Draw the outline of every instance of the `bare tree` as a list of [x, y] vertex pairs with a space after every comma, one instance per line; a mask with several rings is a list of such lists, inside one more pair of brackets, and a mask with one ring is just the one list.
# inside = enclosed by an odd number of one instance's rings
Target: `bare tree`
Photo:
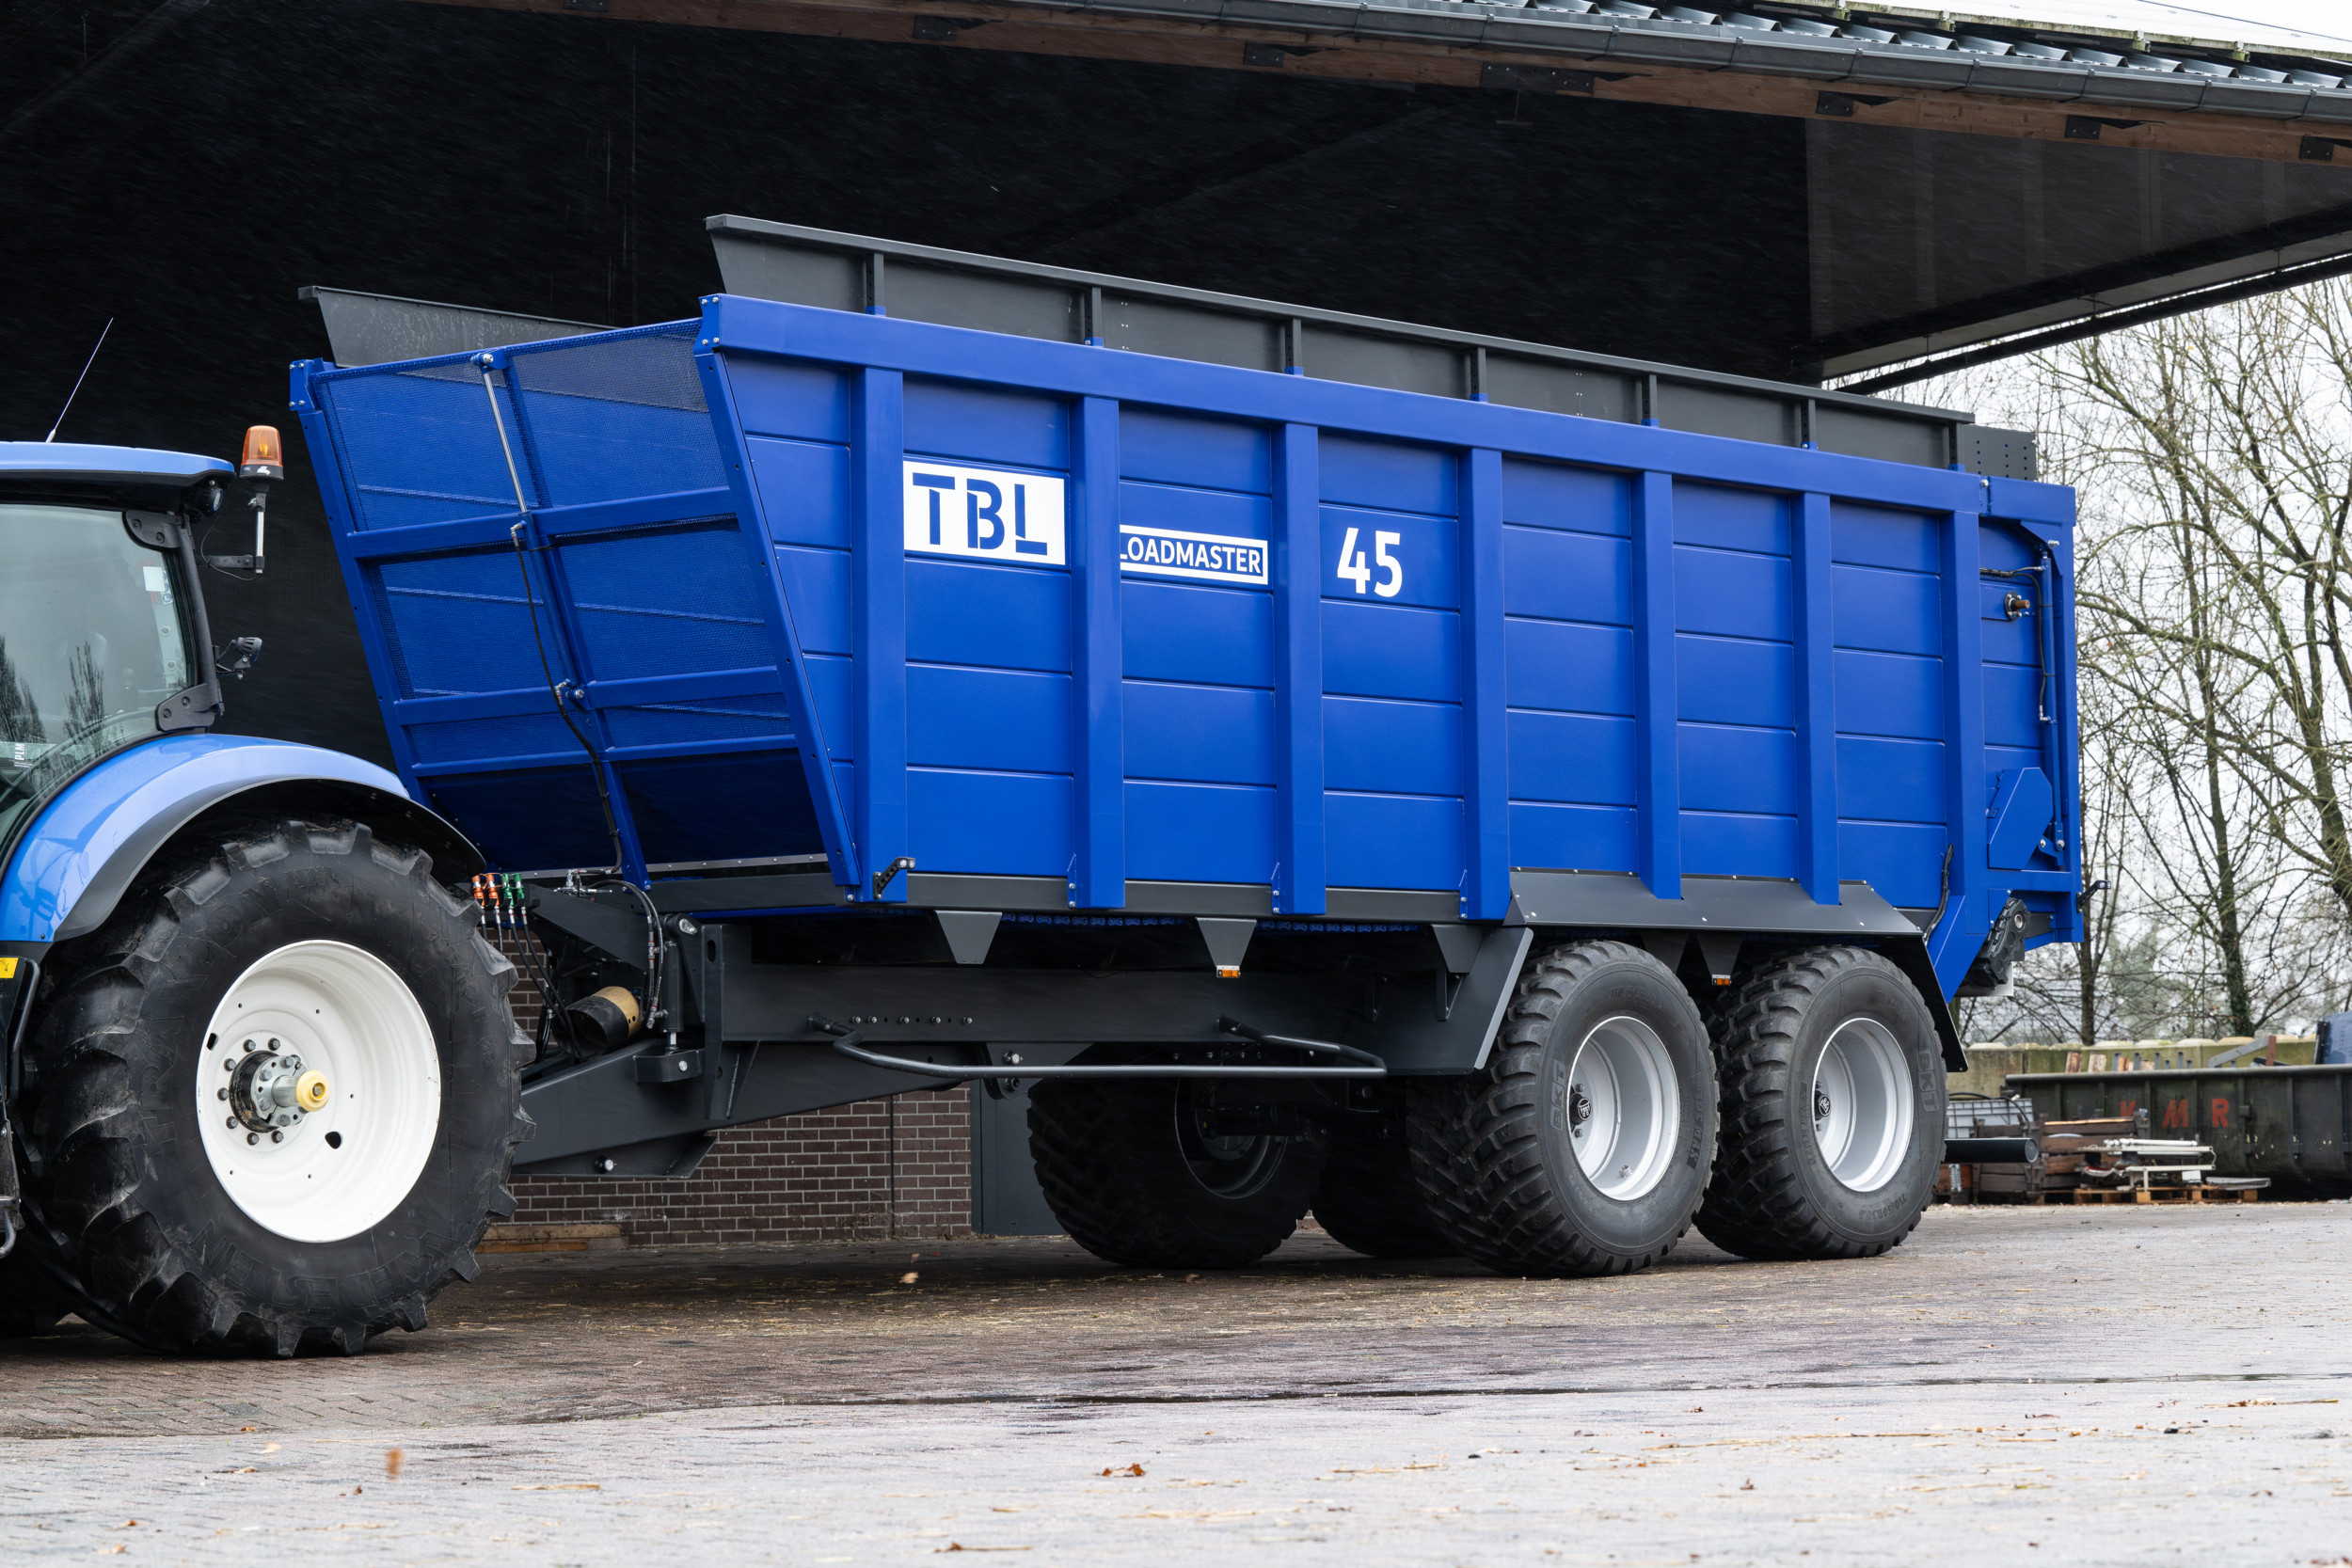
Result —
[[2084, 341], [1938, 390], [2042, 433], [2046, 473], [2080, 492], [2077, 574], [2086, 865], [2098, 892], [2084, 895], [2085, 946], [2041, 950], [2021, 967], [2014, 997], [1971, 1008], [1971, 1030], [1998, 1024], [2092, 1040], [2104, 1030], [2249, 1034], [2332, 1008], [2347, 994], [2346, 937], [2352, 933], [2352, 810], [2344, 796], [2352, 768], [2352, 657], [2343, 626], [2352, 604], [2352, 289], [2339, 283], [2283, 294]]

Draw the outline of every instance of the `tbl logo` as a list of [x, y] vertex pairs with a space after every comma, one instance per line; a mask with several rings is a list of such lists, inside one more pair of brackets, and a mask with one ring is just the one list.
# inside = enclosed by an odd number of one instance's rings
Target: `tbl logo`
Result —
[[904, 462], [903, 530], [906, 551], [1031, 564], [1065, 565], [1065, 481], [1057, 477], [921, 461]]

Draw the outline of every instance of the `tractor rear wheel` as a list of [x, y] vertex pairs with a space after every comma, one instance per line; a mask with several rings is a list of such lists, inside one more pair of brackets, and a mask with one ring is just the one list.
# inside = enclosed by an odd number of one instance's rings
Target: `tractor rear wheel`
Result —
[[437, 885], [423, 852], [378, 842], [361, 823], [249, 823], [169, 852], [129, 892], [105, 927], [52, 952], [30, 1036], [24, 1125], [30, 1236], [85, 1319], [157, 1350], [357, 1354], [375, 1332], [424, 1326], [427, 1300], [447, 1281], [474, 1273], [471, 1251], [490, 1219], [513, 1213], [507, 1184], [514, 1146], [529, 1133], [517, 1075], [531, 1050], [505, 1006], [515, 971], [480, 935], [470, 907]]

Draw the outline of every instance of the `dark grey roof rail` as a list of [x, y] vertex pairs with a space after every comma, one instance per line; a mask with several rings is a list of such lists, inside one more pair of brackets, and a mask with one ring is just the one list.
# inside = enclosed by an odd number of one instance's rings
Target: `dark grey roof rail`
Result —
[[318, 305], [328, 337], [332, 357], [339, 366], [349, 368], [485, 349], [608, 330], [597, 325], [355, 291], [308, 285], [298, 290], [297, 298]]
[[1853, 455], [2022, 479], [2035, 478], [2033, 436], [1977, 426], [1969, 414], [1789, 383], [1773, 382], [732, 215], [707, 219], [726, 293], [1068, 342], [1096, 342], [1111, 348], [1454, 397], [1626, 422], [1652, 420], [1667, 428]]

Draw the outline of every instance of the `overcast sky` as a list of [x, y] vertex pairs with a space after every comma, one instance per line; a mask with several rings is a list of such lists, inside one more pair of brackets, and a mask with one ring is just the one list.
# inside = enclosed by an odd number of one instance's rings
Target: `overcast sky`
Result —
[[[1956, 17], [2004, 18], [2058, 27], [2077, 25], [2272, 48], [2289, 52], [2300, 50], [2338, 56], [2352, 49], [2352, 0], [1962, 0], [1949, 14]], [[1892, 0], [1906, 9], [1930, 9], [1934, 0]]]
[[2348, 14], [2345, 0], [2225, 0], [2222, 4], [2184, 6], [2177, 8], [2210, 16], [2216, 20], [2238, 19], [2304, 31], [2352, 42], [2352, 14]]
[[2249, 28], [2292, 29], [2320, 40], [2352, 46], [2352, 7], [2344, 0], [1993, 0], [1989, 3], [1956, 7], [1961, 14], [2001, 15], [2055, 23], [2078, 22], [2143, 27], [2152, 32], [2231, 40], [2258, 41]]

